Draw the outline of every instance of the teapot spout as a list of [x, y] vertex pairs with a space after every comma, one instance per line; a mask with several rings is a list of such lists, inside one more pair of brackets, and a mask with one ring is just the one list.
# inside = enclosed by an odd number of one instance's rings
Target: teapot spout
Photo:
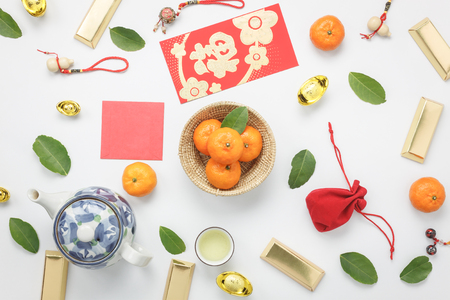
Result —
[[51, 219], [54, 219], [59, 209], [70, 197], [72, 193], [70, 192], [46, 193], [36, 189], [29, 189], [27, 193], [28, 198], [32, 201], [39, 204], [45, 208], [49, 215]]

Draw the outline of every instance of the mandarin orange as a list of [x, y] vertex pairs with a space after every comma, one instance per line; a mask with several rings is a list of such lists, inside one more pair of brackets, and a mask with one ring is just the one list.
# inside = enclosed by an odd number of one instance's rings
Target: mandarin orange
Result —
[[155, 187], [157, 183], [157, 179], [156, 174], [152, 168], [147, 164], [141, 162], [137, 162], [127, 166], [123, 172], [122, 181], [123, 187], [125, 191], [129, 194], [133, 196], [140, 197], [147, 195], [151, 193]]
[[240, 179], [241, 173], [241, 169], [240, 162], [236, 161], [230, 164], [222, 164], [217, 162], [211, 158], [208, 162], [205, 169], [208, 180], [211, 184], [217, 188], [222, 189], [229, 189], [236, 185]]
[[237, 161], [241, 156], [243, 152], [244, 148], [244, 144], [240, 135], [236, 130], [227, 127], [223, 127], [212, 132], [208, 139], [207, 146], [208, 151], [210, 155], [216, 162], [227, 165]]
[[345, 30], [343, 25], [340, 20], [336, 17], [331, 15], [327, 15], [321, 18], [320, 18], [313, 23], [310, 29], [310, 38], [315, 47], [324, 51], [328, 51], [336, 49], [340, 45], [343, 40], [345, 36]]
[[445, 190], [443, 185], [436, 179], [432, 177], [424, 177], [414, 182], [410, 187], [409, 196], [411, 203], [414, 207], [420, 211], [427, 213], [435, 211], [439, 209], [443, 204], [445, 200]]
[[194, 143], [197, 149], [202, 153], [209, 156], [209, 153], [207, 149], [207, 142], [211, 133], [221, 127], [221, 122], [218, 120], [214, 119], [211, 119], [203, 121], [195, 128], [193, 138], [194, 139]]
[[262, 149], [262, 138], [260, 132], [252, 126], [247, 126], [241, 135], [244, 144], [244, 148], [243, 153], [239, 159], [239, 161], [248, 162], [258, 157]]

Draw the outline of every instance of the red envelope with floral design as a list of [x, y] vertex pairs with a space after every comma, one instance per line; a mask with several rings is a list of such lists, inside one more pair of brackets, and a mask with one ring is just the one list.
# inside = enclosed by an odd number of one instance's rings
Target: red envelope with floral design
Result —
[[165, 40], [160, 42], [174, 85], [181, 103], [183, 103], [245, 83], [259, 78], [297, 66], [298, 64], [279, 5], [277, 4], [220, 23]]

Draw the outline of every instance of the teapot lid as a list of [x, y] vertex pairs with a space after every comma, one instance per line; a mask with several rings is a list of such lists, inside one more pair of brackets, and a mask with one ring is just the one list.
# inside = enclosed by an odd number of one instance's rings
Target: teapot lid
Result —
[[122, 239], [122, 225], [119, 217], [119, 213], [115, 207], [104, 201], [93, 196], [85, 196], [83, 197], [77, 197], [65, 204], [61, 209], [57, 216], [54, 229], [54, 236], [57, 244], [61, 251], [70, 259], [83, 263], [97, 263], [101, 260], [116, 252], [118, 247]]

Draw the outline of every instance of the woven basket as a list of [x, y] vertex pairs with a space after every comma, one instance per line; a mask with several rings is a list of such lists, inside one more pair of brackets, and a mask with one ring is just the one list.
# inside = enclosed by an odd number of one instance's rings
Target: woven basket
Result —
[[204, 120], [213, 119], [223, 120], [227, 114], [236, 108], [245, 105], [237, 103], [224, 101], [211, 104], [206, 106], [193, 115], [188, 121], [182, 131], [179, 146], [179, 157], [184, 170], [193, 183], [206, 192], [219, 196], [236, 196], [247, 192], [256, 187], [264, 181], [270, 173], [275, 162], [276, 150], [275, 138], [268, 124], [256, 111], [247, 106], [249, 118], [247, 125], [254, 127], [261, 133], [263, 146], [260, 155], [255, 159], [249, 162], [240, 162], [242, 171], [240, 180], [237, 185], [229, 189], [225, 190], [218, 189], [209, 183], [205, 171], [206, 165], [210, 157], [199, 152], [194, 145], [193, 136], [195, 128]]

